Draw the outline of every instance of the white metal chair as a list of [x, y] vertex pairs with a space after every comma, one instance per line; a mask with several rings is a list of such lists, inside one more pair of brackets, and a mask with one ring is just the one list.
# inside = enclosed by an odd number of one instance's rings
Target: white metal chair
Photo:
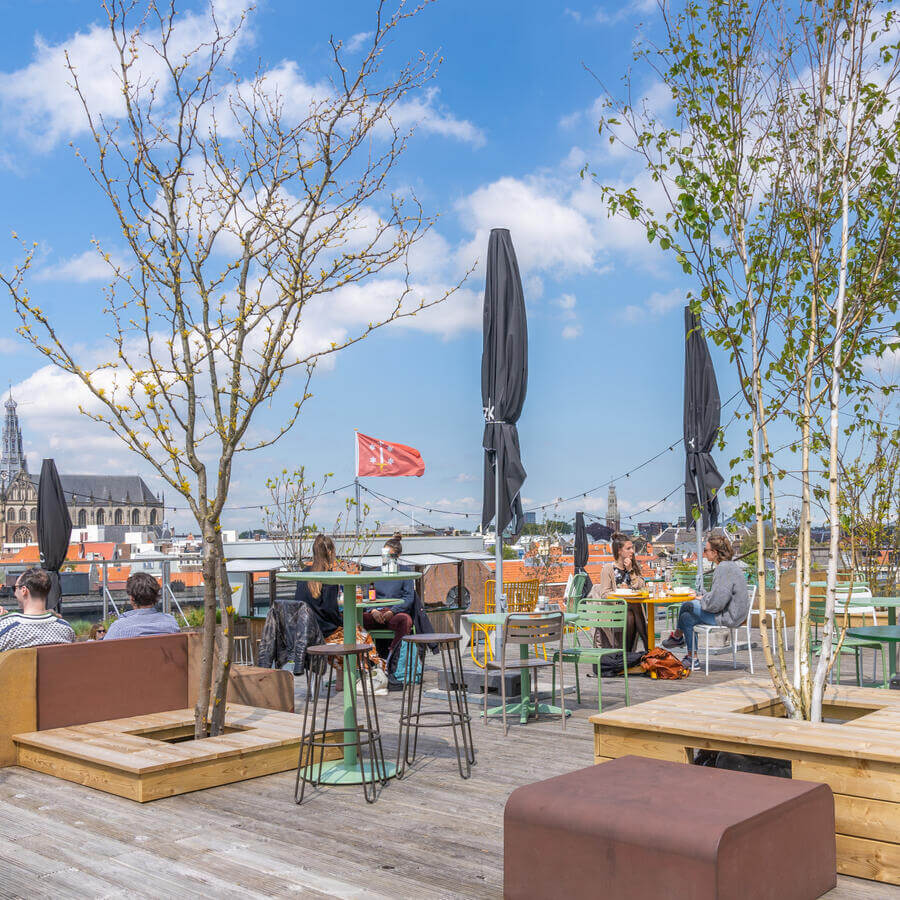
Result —
[[705, 675], [709, 675], [709, 653], [710, 647], [709, 636], [716, 631], [722, 632], [726, 631], [730, 633], [733, 661], [733, 668], [737, 669], [738, 632], [742, 629], [746, 629], [746, 648], [748, 652], [750, 672], [754, 674], [750, 628], [750, 618], [753, 613], [752, 609], [756, 594], [756, 585], [748, 587], [750, 595], [750, 610], [744, 623], [733, 628], [717, 625], [697, 624], [694, 629], [694, 645], [691, 649], [696, 660], [699, 656], [699, 640], [701, 636], [705, 638]]
[[[767, 607], [766, 614], [769, 621], [769, 626], [774, 633], [776, 618], [776, 614], [780, 614], [785, 642], [785, 649], [790, 650], [790, 642], [786, 622], [786, 616], [783, 609], [779, 610]], [[760, 611], [756, 605], [757, 584], [749, 586], [750, 602], [750, 608], [746, 625], [747, 631], [747, 641], [749, 647], [750, 641], [750, 632], [751, 620], [755, 615], [758, 619], [760, 615]]]

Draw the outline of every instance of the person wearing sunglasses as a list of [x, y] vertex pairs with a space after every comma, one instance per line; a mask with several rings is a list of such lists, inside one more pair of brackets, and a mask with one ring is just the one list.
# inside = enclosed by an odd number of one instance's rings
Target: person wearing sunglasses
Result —
[[49, 644], [71, 643], [76, 638], [70, 624], [46, 608], [51, 582], [49, 573], [39, 568], [31, 568], [20, 575], [15, 584], [14, 595], [21, 611], [9, 611], [0, 606], [0, 651], [10, 650]]

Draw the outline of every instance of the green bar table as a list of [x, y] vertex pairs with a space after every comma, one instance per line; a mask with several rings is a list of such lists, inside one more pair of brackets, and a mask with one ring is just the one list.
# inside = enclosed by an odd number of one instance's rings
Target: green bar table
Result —
[[[378, 571], [351, 573], [332, 571], [281, 572], [276, 576], [279, 580], [292, 581], [316, 581], [326, 584], [341, 585], [343, 592], [343, 633], [345, 645], [356, 645], [357, 611], [356, 586], [401, 579], [419, 579], [422, 573], [402, 570], [395, 573], [385, 573]], [[322, 782], [330, 784], [361, 784], [361, 776], [355, 746], [347, 746], [342, 759], [323, 763]], [[343, 665], [343, 713], [345, 732], [344, 741], [352, 741], [357, 726], [353, 708], [356, 686], [356, 676], [352, 666]], [[385, 761], [388, 778], [396, 774], [396, 764]], [[376, 604], [366, 603], [359, 606], [384, 605], [385, 601], [380, 599]]]
[[[526, 724], [529, 715], [540, 713], [560, 714], [562, 710], [559, 706], [539, 702], [535, 703], [525, 699], [530, 696], [530, 673], [528, 669], [520, 669], [520, 700], [506, 703], [506, 713], [512, 715], [519, 714], [521, 723]], [[469, 614], [462, 617], [471, 624], [492, 625], [501, 629], [508, 614], [502, 613], [493, 614]], [[564, 620], [566, 624], [576, 623], [578, 619], [578, 613], [564, 613]], [[487, 709], [487, 716], [501, 715], [503, 706], [498, 706]], [[528, 645], [523, 644], [519, 647], [520, 655], [523, 660], [528, 658]], [[541, 615], [528, 613], [516, 613], [517, 616], [530, 615]], [[567, 717], [571, 715], [571, 710], [566, 710]]]
[[[851, 599], [849, 605], [851, 610], [855, 607], [863, 607], [886, 608], [888, 612], [888, 628], [897, 628], [897, 610], [900, 605], [900, 597], [873, 597], [871, 598], [859, 598]], [[896, 647], [889, 657], [889, 668], [891, 676], [897, 673]], [[836, 613], [839, 614], [844, 610], [839, 597]], [[860, 629], [848, 629], [848, 634], [853, 634]]]

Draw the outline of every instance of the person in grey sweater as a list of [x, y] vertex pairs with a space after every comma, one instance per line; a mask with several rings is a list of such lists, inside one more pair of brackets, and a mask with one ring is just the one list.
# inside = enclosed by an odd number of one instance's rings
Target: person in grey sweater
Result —
[[693, 637], [695, 627], [699, 624], [717, 625], [734, 628], [744, 624], [749, 611], [750, 603], [746, 580], [739, 565], [732, 561], [733, 548], [725, 536], [710, 536], [705, 545], [704, 558], [710, 560], [715, 566], [711, 588], [697, 600], [685, 602], [680, 609], [677, 629], [661, 645], [670, 649], [686, 645], [687, 653], [682, 662], [687, 669], [693, 669]]

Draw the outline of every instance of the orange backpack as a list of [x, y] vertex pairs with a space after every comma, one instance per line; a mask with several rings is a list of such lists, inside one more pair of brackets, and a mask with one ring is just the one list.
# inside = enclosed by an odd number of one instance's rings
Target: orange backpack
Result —
[[672, 680], [687, 677], [690, 673], [673, 654], [661, 647], [657, 647], [647, 653], [642, 657], [640, 665], [642, 670], [649, 674], [651, 678], [657, 678], [667, 680]]

